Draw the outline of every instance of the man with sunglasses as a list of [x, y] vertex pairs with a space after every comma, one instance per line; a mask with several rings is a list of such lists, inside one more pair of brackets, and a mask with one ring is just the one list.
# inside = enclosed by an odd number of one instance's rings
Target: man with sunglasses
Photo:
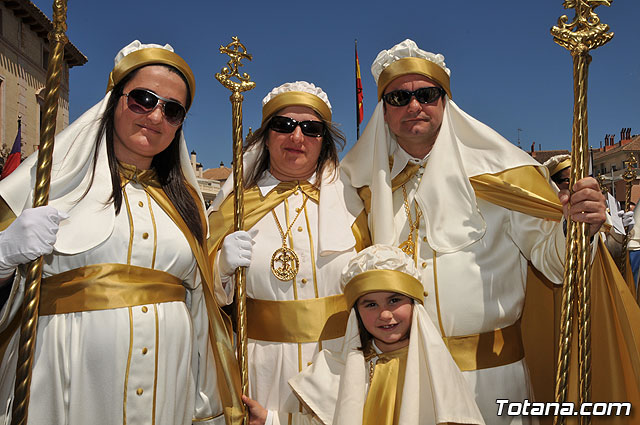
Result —
[[[454, 359], [472, 388], [486, 423], [529, 423], [531, 416], [497, 416], [497, 398], [518, 402], [532, 397], [520, 326], [525, 296], [528, 262], [554, 283], [560, 284], [563, 278], [565, 239], [559, 211], [543, 216], [534, 207], [524, 212], [523, 194], [531, 193], [516, 187], [524, 184], [530, 191], [543, 193], [526, 200], [534, 203], [544, 199], [552, 204], [559, 199], [549, 186], [546, 171], [527, 154], [461, 110], [452, 100], [450, 73], [442, 55], [423, 51], [412, 40], [406, 40], [390, 49], [381, 51], [371, 67], [377, 83], [379, 102], [362, 136], [342, 161], [341, 166], [364, 201], [374, 242], [397, 245], [414, 258], [420, 270], [425, 291], [425, 308], [440, 331]], [[561, 203], [574, 220], [589, 222], [592, 236], [605, 220], [604, 200], [594, 179], [585, 179], [575, 184], [571, 209], [567, 208], [569, 191], [560, 194]]]

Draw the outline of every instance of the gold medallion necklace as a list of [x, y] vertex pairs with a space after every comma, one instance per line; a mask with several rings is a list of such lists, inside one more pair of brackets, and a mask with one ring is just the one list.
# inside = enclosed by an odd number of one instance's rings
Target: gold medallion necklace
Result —
[[415, 260], [417, 259], [417, 255], [416, 244], [413, 238], [414, 231], [416, 231], [416, 240], [418, 236], [417, 232], [419, 227], [420, 219], [422, 214], [416, 202], [415, 209], [416, 219], [413, 223], [407, 194], [406, 189], [404, 183], [402, 187], [404, 199], [404, 207], [408, 222], [409, 226], [409, 231], [407, 240], [401, 243], [399, 246], [400, 249]]
[[[297, 275], [299, 268], [299, 259], [295, 251], [287, 246], [287, 235], [290, 235], [291, 228], [305, 207], [308, 197], [303, 193], [303, 202], [295, 217], [288, 227], [285, 233], [284, 232], [275, 212], [275, 207], [272, 211], [273, 216], [282, 239], [282, 247], [278, 249], [273, 253], [270, 264], [273, 275], [278, 279], [282, 281], [290, 281]], [[278, 268], [275, 264], [279, 264]]]

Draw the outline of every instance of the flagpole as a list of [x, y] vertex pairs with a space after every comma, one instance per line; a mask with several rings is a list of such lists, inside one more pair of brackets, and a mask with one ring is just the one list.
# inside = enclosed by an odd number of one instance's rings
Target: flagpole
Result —
[[[558, 354], [555, 395], [555, 401], [562, 404], [566, 401], [569, 383], [569, 361], [571, 357], [572, 331], [574, 321], [577, 321], [578, 341], [579, 387], [579, 403], [591, 402], [591, 352], [590, 348], [591, 336], [591, 304], [589, 230], [588, 224], [575, 222], [569, 218], [567, 222], [567, 238], [562, 298], [561, 329]], [[556, 26], [551, 29], [551, 33], [556, 43], [570, 51], [573, 58], [574, 102], [574, 113], [572, 138], [570, 188], [587, 174], [588, 162], [587, 90], [588, 68], [591, 58], [589, 51], [605, 44], [613, 37], [613, 33], [608, 33], [609, 26], [600, 22], [599, 18], [593, 11], [599, 4], [610, 5], [611, 0], [580, 0], [576, 2], [564, 1], [563, 6], [567, 9], [575, 8], [575, 16], [571, 23], [566, 15], [560, 17]], [[566, 417], [558, 416], [554, 418], [554, 424], [565, 424]], [[590, 417], [584, 416], [579, 418], [581, 424], [590, 424]]]
[[356, 140], [359, 139], [359, 128], [360, 124], [359, 115], [360, 117], [359, 110], [359, 104], [358, 81], [358, 69], [359, 67], [357, 51], [357, 39], [355, 39], [355, 58], [354, 56], [355, 68], [356, 81], [355, 88], [355, 97], [356, 101], [355, 103], [356, 109], [355, 107], [356, 117], [357, 135]]
[[[55, 131], [64, 55], [64, 47], [68, 40], [65, 33], [66, 29], [67, 0], [53, 0], [53, 28], [49, 35], [49, 41], [52, 46], [50, 59], [48, 63], [45, 96], [45, 110], [41, 130], [41, 134], [36, 173], [36, 181], [33, 200], [33, 208], [48, 204]], [[38, 315], [40, 296], [40, 286], [42, 274], [42, 256], [27, 265], [18, 352], [16, 376], [12, 409], [12, 425], [27, 424], [32, 367], [34, 355], [38, 320]]]

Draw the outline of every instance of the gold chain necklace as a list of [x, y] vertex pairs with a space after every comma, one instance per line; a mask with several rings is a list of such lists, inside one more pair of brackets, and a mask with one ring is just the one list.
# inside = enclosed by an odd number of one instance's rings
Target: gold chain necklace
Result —
[[416, 241], [418, 237], [418, 231], [420, 220], [422, 214], [416, 202], [415, 209], [416, 219], [413, 223], [407, 194], [406, 189], [404, 183], [402, 186], [404, 201], [404, 207], [408, 222], [409, 226], [409, 232], [407, 240], [401, 243], [399, 246], [400, 249], [415, 260], [417, 255], [416, 244], [413, 237], [414, 230], [416, 233]]
[[[299, 269], [299, 258], [293, 249], [289, 248], [287, 245], [287, 235], [290, 235], [291, 228], [304, 209], [308, 198], [303, 191], [303, 202], [295, 217], [288, 227], [285, 233], [284, 232], [275, 212], [275, 207], [272, 211], [273, 216], [282, 239], [282, 247], [278, 249], [273, 253], [270, 264], [273, 275], [278, 279], [282, 281], [289, 281], [295, 278]], [[276, 263], [281, 264], [276, 268]]]

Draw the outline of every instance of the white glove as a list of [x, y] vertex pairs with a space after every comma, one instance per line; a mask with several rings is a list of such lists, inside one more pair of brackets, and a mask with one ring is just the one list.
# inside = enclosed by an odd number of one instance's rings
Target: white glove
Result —
[[226, 236], [222, 244], [218, 262], [218, 269], [221, 277], [228, 277], [232, 276], [238, 267], [249, 267], [252, 257], [252, 247], [255, 242], [253, 239], [258, 233], [256, 229], [252, 229], [248, 232], [244, 231], [237, 231]]
[[626, 229], [627, 228], [634, 226], [635, 222], [634, 217], [634, 212], [632, 211], [625, 212], [623, 211], [618, 211], [618, 215], [622, 220], [623, 225]]
[[66, 213], [61, 212], [50, 206], [45, 206], [24, 210], [6, 230], [0, 233], [0, 278], [5, 278], [11, 276], [17, 266], [51, 253], [56, 240], [60, 221], [69, 217]]

